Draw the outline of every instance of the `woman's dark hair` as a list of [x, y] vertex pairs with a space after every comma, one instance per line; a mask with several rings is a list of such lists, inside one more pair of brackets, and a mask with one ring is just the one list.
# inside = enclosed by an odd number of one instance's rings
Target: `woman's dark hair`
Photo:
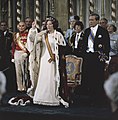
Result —
[[46, 25], [48, 21], [52, 21], [52, 22], [54, 29], [57, 29], [58, 27], [58, 20], [55, 18], [51, 16], [49, 17], [47, 17], [46, 20]]
[[82, 22], [81, 21], [77, 21], [74, 25], [74, 30], [76, 26], [77, 25], [81, 27], [81, 30], [85, 29], [84, 28], [84, 26]]
[[113, 26], [113, 31], [116, 32], [117, 31], [117, 27], [115, 25], [111, 24], [112, 28]]

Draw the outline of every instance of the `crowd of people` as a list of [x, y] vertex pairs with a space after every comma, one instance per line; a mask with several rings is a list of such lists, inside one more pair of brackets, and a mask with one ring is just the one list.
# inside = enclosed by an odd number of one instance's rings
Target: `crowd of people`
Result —
[[[69, 89], [67, 77], [66, 66], [66, 55], [72, 55], [83, 59], [81, 70], [82, 68], [81, 77], [81, 84], [78, 86], [75, 85], [74, 87], [78, 87], [78, 95], [85, 95], [89, 96], [89, 103], [92, 105], [100, 105], [101, 103], [105, 104], [104, 100], [106, 99], [106, 93], [104, 88], [104, 84], [110, 76], [116, 72], [118, 72], [118, 40], [117, 27], [113, 24], [109, 24], [107, 18], [101, 18], [97, 13], [92, 13], [89, 17], [89, 27], [85, 28], [83, 23], [77, 15], [71, 16], [69, 20], [70, 27], [65, 33], [59, 28], [59, 24], [57, 19], [51, 16], [47, 16], [43, 22], [40, 31], [36, 26], [36, 21], [28, 17], [23, 21], [19, 22], [17, 26], [18, 31], [13, 33], [8, 30], [7, 22], [3, 21], [0, 22], [0, 70], [5, 74], [6, 78], [6, 88], [7, 92], [14, 91], [26, 93], [28, 97], [25, 100], [24, 98], [15, 96], [9, 100], [9, 104], [14, 105], [18, 105], [22, 102], [22, 105], [26, 105], [29, 99], [35, 104], [53, 106], [58, 106], [62, 103], [65, 107], [69, 107], [69, 103], [71, 104], [72, 102], [69, 97]], [[107, 72], [107, 74], [104, 73]]]

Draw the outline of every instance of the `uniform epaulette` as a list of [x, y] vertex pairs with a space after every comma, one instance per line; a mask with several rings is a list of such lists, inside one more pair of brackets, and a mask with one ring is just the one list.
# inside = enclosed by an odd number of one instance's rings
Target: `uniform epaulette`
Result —
[[29, 32], [27, 28], [25, 31], [25, 32]]
[[11, 34], [13, 34], [13, 32], [11, 31], [7, 31]]

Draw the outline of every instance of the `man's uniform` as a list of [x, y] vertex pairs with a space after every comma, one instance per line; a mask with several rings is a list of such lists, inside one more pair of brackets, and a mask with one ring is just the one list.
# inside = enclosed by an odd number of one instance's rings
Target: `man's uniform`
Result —
[[20, 91], [25, 91], [27, 90], [28, 76], [28, 59], [27, 61], [28, 57], [28, 52], [25, 46], [27, 41], [27, 39], [28, 31], [26, 31], [22, 33], [15, 33], [14, 36], [14, 42], [13, 47], [12, 51], [13, 49], [13, 54], [15, 65], [16, 73], [17, 83], [17, 87], [19, 88], [16, 88]]

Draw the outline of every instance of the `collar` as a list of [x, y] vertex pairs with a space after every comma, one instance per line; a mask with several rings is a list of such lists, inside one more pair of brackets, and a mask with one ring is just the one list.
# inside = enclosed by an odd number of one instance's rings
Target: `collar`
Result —
[[80, 36], [83, 31], [80, 32], [75, 34], [78, 35]]
[[4, 31], [4, 37], [6, 35], [7, 31]]
[[94, 31], [94, 30], [98, 29], [98, 23], [96, 26], [89, 28]]
[[98, 28], [98, 24], [95, 26], [90, 28], [93, 32], [94, 36], [96, 36], [96, 33]]

